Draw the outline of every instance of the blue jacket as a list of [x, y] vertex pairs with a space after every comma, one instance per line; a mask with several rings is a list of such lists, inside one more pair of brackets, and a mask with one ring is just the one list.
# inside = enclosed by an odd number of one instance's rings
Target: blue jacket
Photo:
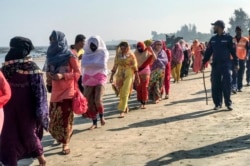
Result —
[[223, 66], [225, 65], [232, 64], [232, 59], [230, 58], [232, 54], [233, 60], [233, 64], [238, 66], [238, 58], [236, 54], [236, 46], [234, 42], [233, 44], [233, 37], [228, 34], [224, 33], [223, 34], [219, 36], [218, 34], [212, 37], [209, 42], [208, 46], [205, 52], [205, 55], [203, 60], [203, 64], [204, 64], [208, 61], [213, 54], [213, 65], [219, 65]]

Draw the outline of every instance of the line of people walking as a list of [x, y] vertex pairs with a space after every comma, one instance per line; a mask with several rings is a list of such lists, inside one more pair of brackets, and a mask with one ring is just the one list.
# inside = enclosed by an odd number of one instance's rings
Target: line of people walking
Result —
[[[81, 116], [92, 119], [90, 130], [98, 128], [98, 118], [103, 127], [106, 123], [104, 115], [105, 110], [102, 98], [105, 91], [104, 87], [108, 80], [108, 67], [109, 53], [105, 44], [100, 36], [91, 36], [86, 40], [85, 36], [80, 34], [76, 36], [75, 43], [69, 47], [64, 33], [59, 31], [52, 31], [49, 40], [50, 44], [47, 51], [46, 63], [42, 72], [29, 55], [34, 48], [30, 39], [22, 37], [15, 37], [10, 40], [10, 49], [6, 56], [0, 74], [0, 83], [1, 87], [0, 94], [0, 161], [5, 165], [16, 166], [18, 160], [30, 157], [37, 158], [40, 166], [45, 166], [46, 162], [41, 142], [44, 130], [50, 132], [51, 136], [62, 146], [61, 154], [66, 155], [70, 154], [70, 141], [73, 134], [73, 122], [74, 116], [72, 102], [76, 88], [80, 89], [88, 101], [88, 110]], [[250, 85], [249, 39], [242, 36], [242, 30], [240, 26], [236, 27], [236, 34], [235, 39], [224, 32], [225, 25], [223, 21], [219, 20], [213, 24], [215, 34], [206, 45], [195, 39], [191, 47], [183, 40], [178, 41], [172, 49], [168, 49], [164, 41], [154, 41], [148, 40], [137, 43], [135, 52], [131, 50], [128, 42], [122, 41], [117, 47], [114, 63], [109, 80], [119, 99], [118, 108], [120, 112], [119, 118], [124, 118], [129, 111], [128, 101], [133, 89], [137, 91], [137, 98], [141, 109], [146, 109], [146, 104], [151, 100], [155, 105], [163, 99], [169, 99], [171, 75], [176, 84], [189, 75], [189, 70], [191, 65], [194, 73], [202, 72], [211, 61], [212, 70], [211, 74], [212, 94], [213, 101], [215, 105], [214, 110], [222, 108], [223, 95], [227, 109], [232, 110], [231, 92], [242, 91], [245, 66], [247, 66], [247, 85]], [[51, 94], [50, 103], [47, 102], [47, 90]], [[42, 74], [46, 72], [46, 81]]]

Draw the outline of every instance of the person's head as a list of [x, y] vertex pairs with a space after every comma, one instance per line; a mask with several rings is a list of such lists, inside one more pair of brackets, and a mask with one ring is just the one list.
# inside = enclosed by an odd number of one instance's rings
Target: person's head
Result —
[[129, 46], [128, 42], [124, 41], [122, 41], [118, 46], [118, 47], [123, 54], [127, 53], [129, 50]]
[[157, 52], [161, 51], [162, 49], [162, 41], [158, 40], [160, 41], [155, 41], [153, 45], [153, 49]]
[[142, 42], [138, 42], [137, 44], [137, 48], [136, 48], [138, 52], [143, 53], [145, 51], [146, 47], [144, 43]]
[[237, 26], [235, 30], [236, 36], [237, 36], [241, 37], [242, 35], [242, 28], [239, 26]]
[[196, 39], [193, 41], [193, 45], [199, 45], [199, 41], [200, 40]]
[[27, 38], [23, 37], [15, 37], [10, 40], [10, 49], [5, 58], [5, 61], [13, 60], [18, 59], [22, 59], [29, 55], [32, 49], [33, 51], [34, 47], [31, 40]]
[[86, 37], [84, 35], [80, 34], [78, 34], [75, 39], [75, 49], [79, 50], [83, 48], [84, 46]]
[[250, 28], [248, 31], [250, 37]]
[[180, 41], [179, 39], [179, 43], [182, 48], [185, 48], [186, 46], [185, 47], [186, 43], [182, 38]]
[[99, 45], [99, 43], [97, 39], [98, 38], [93, 38], [95, 37], [91, 38], [88, 40], [89, 47], [92, 52], [94, 52], [98, 49]]
[[217, 20], [217, 21], [211, 24], [212, 25], [214, 26], [214, 34], [220, 34], [224, 32], [225, 27], [225, 23], [221, 20]]

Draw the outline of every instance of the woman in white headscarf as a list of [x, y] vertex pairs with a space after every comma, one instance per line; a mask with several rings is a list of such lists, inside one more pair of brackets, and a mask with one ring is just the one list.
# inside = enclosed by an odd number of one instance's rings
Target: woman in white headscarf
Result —
[[102, 100], [102, 97], [104, 93], [104, 86], [107, 80], [107, 76], [108, 72], [107, 64], [109, 56], [109, 53], [104, 42], [101, 38], [100, 36], [93, 36], [88, 39], [86, 44], [84, 48], [85, 52], [82, 59], [82, 66], [83, 80], [82, 80], [84, 87], [84, 94], [88, 101], [88, 109], [87, 113], [82, 116], [90, 118], [93, 120], [93, 125], [89, 129], [93, 129], [97, 128], [97, 114], [99, 114], [100, 119], [102, 127], [104, 124], [105, 126], [105, 120], [103, 115], [104, 113], [104, 108]]

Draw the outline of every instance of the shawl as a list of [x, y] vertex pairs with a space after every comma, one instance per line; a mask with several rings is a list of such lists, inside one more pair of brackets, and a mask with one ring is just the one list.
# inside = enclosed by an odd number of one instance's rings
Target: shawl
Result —
[[63, 33], [59, 31], [53, 31], [51, 35], [50, 36], [50, 46], [48, 47], [47, 54], [46, 64], [47, 66], [46, 71], [49, 72], [54, 73], [58, 73], [61, 66], [66, 66], [72, 53], [69, 48], [64, 33]]
[[[157, 52], [155, 50], [155, 53], [157, 57], [157, 58], [154, 62], [151, 68], [152, 71], [158, 68], [161, 69], [165, 69], [166, 65], [168, 62], [168, 60], [166, 52], [162, 49], [161, 50]], [[158, 43], [161, 43], [162, 45], [162, 41], [155, 41], [152, 46], [154, 51], [156, 47], [157, 42]]]
[[176, 43], [172, 51], [172, 62], [174, 63], [178, 63], [176, 64], [181, 63], [182, 63], [184, 56], [183, 51], [179, 43]]
[[[93, 76], [94, 75], [98, 73], [101, 73], [107, 75], [108, 73], [108, 69], [107, 64], [109, 57], [109, 53], [106, 47], [106, 45], [105, 43], [100, 36], [93, 36], [88, 39], [86, 44], [84, 48], [85, 51], [83, 55], [81, 64], [82, 68], [82, 73], [85, 74]], [[93, 52], [90, 48], [90, 44], [92, 43], [95, 44], [97, 46], [97, 50]]]

